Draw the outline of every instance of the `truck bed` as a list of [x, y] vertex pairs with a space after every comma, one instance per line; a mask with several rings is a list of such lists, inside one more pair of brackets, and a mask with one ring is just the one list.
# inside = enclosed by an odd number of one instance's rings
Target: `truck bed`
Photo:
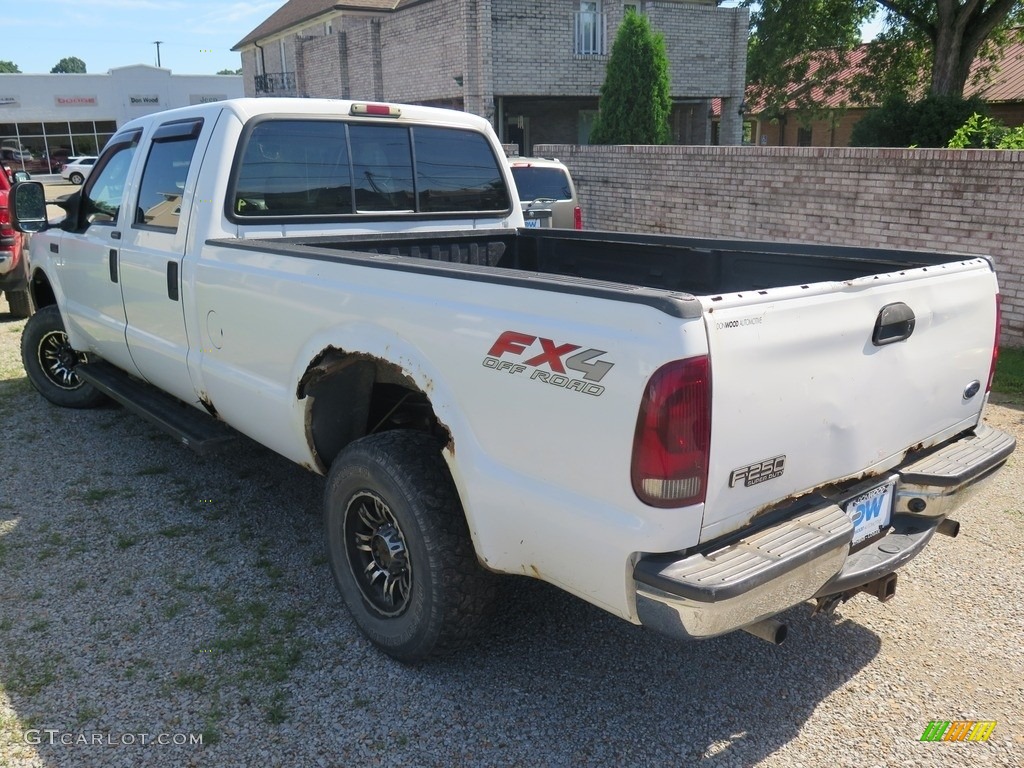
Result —
[[278, 245], [287, 243], [332, 250], [382, 254], [447, 263], [492, 267], [656, 289], [698, 296], [747, 291], [828, 281], [839, 281], [950, 262], [950, 254], [831, 246], [734, 241], [590, 231], [520, 229], [485, 233], [468, 231], [442, 234], [428, 233], [285, 238], [271, 241]]

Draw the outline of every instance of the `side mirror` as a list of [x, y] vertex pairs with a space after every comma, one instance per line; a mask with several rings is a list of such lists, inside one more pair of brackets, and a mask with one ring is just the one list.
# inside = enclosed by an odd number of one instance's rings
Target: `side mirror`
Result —
[[18, 171], [14, 173], [13, 178], [14, 182], [20, 182], [27, 181], [31, 179], [31, 175], [26, 171]]
[[42, 182], [22, 181], [15, 185], [9, 196], [9, 200], [12, 225], [18, 232], [29, 233], [38, 232], [46, 228], [48, 223], [44, 188]]

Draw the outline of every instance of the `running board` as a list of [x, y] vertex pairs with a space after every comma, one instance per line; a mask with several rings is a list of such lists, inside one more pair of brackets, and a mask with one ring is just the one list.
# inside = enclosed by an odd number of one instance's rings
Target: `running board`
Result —
[[142, 417], [201, 455], [207, 455], [221, 449], [237, 439], [238, 435], [223, 423], [204, 413], [134, 378], [105, 362], [97, 362], [78, 365], [74, 371], [79, 377], [131, 411]]

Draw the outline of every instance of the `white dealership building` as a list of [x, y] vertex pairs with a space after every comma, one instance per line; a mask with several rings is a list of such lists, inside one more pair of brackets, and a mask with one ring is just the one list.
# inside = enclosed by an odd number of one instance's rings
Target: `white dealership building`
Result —
[[112, 69], [104, 74], [0, 74], [0, 145], [3, 149], [3, 163], [15, 167], [24, 164], [27, 171], [45, 171], [46, 158], [71, 155], [95, 154], [121, 125], [138, 116], [177, 107], [244, 96], [242, 77], [234, 75], [174, 75], [168, 69], [144, 65], [135, 65]]

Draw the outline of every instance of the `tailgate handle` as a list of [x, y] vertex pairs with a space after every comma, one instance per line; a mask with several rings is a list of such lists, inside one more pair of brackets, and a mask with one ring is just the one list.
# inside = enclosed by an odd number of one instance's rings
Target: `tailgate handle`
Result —
[[903, 341], [909, 338], [914, 331], [916, 320], [913, 310], [903, 302], [897, 302], [883, 307], [880, 311], [876, 320], [872, 337], [872, 342], [876, 347]]

